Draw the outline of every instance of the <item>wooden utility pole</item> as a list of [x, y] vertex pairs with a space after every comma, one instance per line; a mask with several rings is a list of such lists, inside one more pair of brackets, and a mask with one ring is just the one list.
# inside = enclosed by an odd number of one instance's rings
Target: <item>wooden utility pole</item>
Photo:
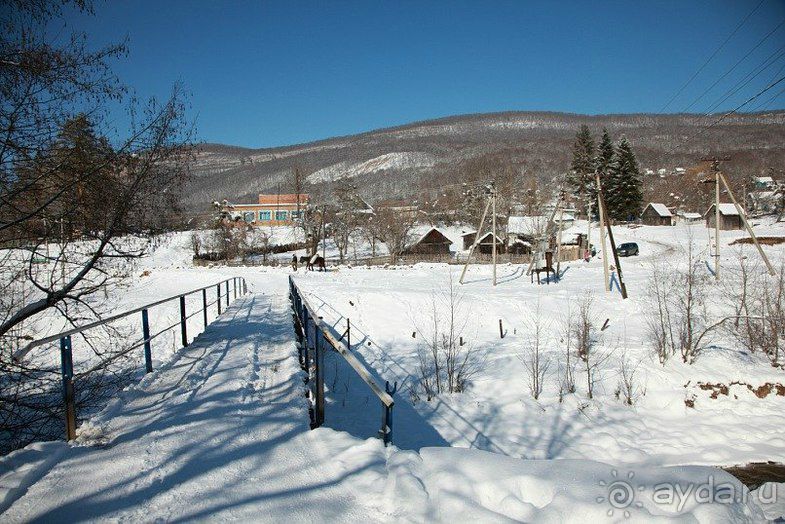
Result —
[[487, 213], [490, 206], [491, 202], [490, 198], [489, 198], [484, 209], [477, 231], [475, 235], [475, 239], [471, 247], [468, 255], [467, 260], [462, 271], [459, 283], [462, 284], [469, 264], [471, 260], [472, 255], [481, 238], [480, 234], [482, 230]]
[[497, 286], [497, 275], [496, 266], [497, 260], [496, 237], [496, 192], [495, 187], [492, 182], [491, 187], [492, 217], [492, 232], [493, 242], [492, 253], [493, 275], [493, 286]]
[[[559, 224], [557, 236], [557, 244], [556, 249], [557, 255], [556, 260], [557, 258], [557, 265], [556, 269], [557, 279], [560, 278], [561, 273], [560, 270], [560, 265], [562, 253], [561, 252], [562, 239], [563, 219], [564, 214], [563, 207], [560, 207], [559, 212]], [[561, 199], [558, 204], [561, 205]]]
[[605, 211], [601, 197], [600, 199], [601, 183], [599, 173], [595, 173], [598, 196], [597, 203], [600, 222], [600, 233], [603, 264], [604, 274], [605, 292], [610, 292], [609, 268], [607, 252], [605, 231], [603, 226], [605, 222]]
[[720, 172], [717, 172], [717, 178], [722, 181], [736, 209], [739, 214], [744, 225], [753, 240], [754, 244], [767, 267], [768, 272], [772, 276], [776, 274], [775, 270], [769, 260], [758, 241], [752, 229], [747, 220], [743, 209], [736, 200], [734, 195], [725, 178]]
[[715, 186], [715, 248], [714, 252], [715, 266], [715, 280], [720, 281], [720, 193], [720, 174], [719, 163], [722, 161], [727, 161], [731, 159], [728, 155], [723, 157], [705, 157], [700, 160], [705, 162], [710, 160], [712, 171], [714, 174], [714, 180], [707, 180], [704, 182], [714, 182]]
[[[619, 257], [617, 252], [609, 217], [604, 216], [605, 223], [603, 227], [607, 227], [607, 231], [616, 266], [616, 270], [618, 275], [619, 285], [623, 299], [627, 299], [628, 297], [625, 283], [624, 283], [622, 275], [622, 270]], [[598, 187], [598, 195], [600, 202], [601, 209], [606, 209], [604, 195], [601, 188]]]
[[587, 221], [588, 225], [587, 234], [587, 250], [585, 258], [588, 260], [591, 258], [591, 224], [592, 220], [591, 213], [591, 205], [587, 203]]
[[719, 171], [716, 162], [714, 162], [713, 167], [715, 174], [715, 278], [718, 282], [720, 279], [720, 215], [720, 194]]

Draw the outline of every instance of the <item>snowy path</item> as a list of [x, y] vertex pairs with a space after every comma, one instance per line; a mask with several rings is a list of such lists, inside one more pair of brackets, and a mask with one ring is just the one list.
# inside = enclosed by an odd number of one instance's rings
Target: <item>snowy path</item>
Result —
[[185, 519], [294, 520], [377, 520], [379, 515], [362, 505], [348, 484], [358, 484], [353, 475], [379, 459], [376, 452], [347, 464], [339, 459], [342, 448], [372, 445], [329, 431], [308, 431], [308, 413], [293, 347], [288, 301], [284, 289], [272, 295], [254, 294], [239, 300], [180, 356], [127, 392], [82, 431], [83, 447], [53, 442], [57, 459], [39, 467], [49, 472], [29, 470], [16, 479], [20, 496], [2, 517], [3, 522], [97, 520], [168, 521]]

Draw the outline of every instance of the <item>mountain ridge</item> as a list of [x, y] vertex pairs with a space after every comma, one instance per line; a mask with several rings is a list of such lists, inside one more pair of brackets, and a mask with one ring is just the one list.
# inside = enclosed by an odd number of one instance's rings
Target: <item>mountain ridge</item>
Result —
[[785, 110], [732, 114], [707, 130], [705, 124], [718, 120], [722, 113], [711, 116], [682, 113], [660, 115], [649, 113], [593, 115], [547, 111], [509, 111], [448, 116], [297, 144], [262, 148], [253, 148], [211, 143], [201, 144], [197, 149], [192, 178], [183, 194], [182, 202], [187, 209], [205, 209], [213, 200], [253, 201], [256, 194], [264, 192], [292, 192], [292, 169], [298, 168], [311, 177], [308, 191], [321, 192], [348, 181], [368, 201], [390, 198], [415, 198], [418, 194], [440, 186], [473, 179], [503, 170], [511, 170], [521, 183], [536, 179], [543, 184], [569, 169], [572, 142], [579, 125], [587, 124], [596, 136], [606, 127], [616, 140], [623, 134], [630, 140], [642, 167], [651, 169], [696, 165], [701, 157], [708, 154], [730, 154], [735, 158], [727, 167], [749, 175], [785, 165]]

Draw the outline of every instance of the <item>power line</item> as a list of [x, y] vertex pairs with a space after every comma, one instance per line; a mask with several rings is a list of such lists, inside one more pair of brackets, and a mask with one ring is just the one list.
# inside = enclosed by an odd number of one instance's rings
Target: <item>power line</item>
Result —
[[725, 113], [711, 124], [702, 129], [690, 137], [686, 141], [688, 142], [696, 138], [701, 134], [725, 120], [729, 116], [735, 113], [745, 106], [784, 81], [785, 81], [785, 76], [783, 76], [771, 83], [763, 89], [729, 112]]
[[[727, 100], [748, 84], [761, 73], [773, 65], [782, 55], [781, 50], [785, 48], [785, 44], [772, 53], [759, 67], [754, 69], [716, 100], [705, 112], [709, 114], [720, 106]], [[773, 34], [781, 27], [785, 24], [785, 18], [777, 26], [766, 34], [756, 45], [727, 72], [730, 72], [759, 47]]]
[[679, 89], [657, 113], [661, 115], [664, 111], [684, 90], [703, 70], [747, 21], [760, 7], [765, 0], [761, 0], [753, 10], [748, 13], [745, 17], [735, 28], [731, 33], [713, 53], [683, 85]]
[[[754, 70], [749, 73], [730, 90], [723, 94], [721, 98], [715, 101], [706, 111], [706, 116], [710, 115], [719, 107], [734, 95], [745, 87], [762, 73], [768, 69], [778, 61], [781, 57], [785, 56], [785, 45], [783, 45], [782, 50], [776, 57], [767, 64], [765, 64], [756, 71]], [[775, 79], [779, 74], [782, 70], [782, 66], [773, 76]]]
[[773, 34], [785, 24], [785, 19], [783, 19], [777, 26], [768, 33], [751, 49], [713, 83], [700, 95], [687, 106], [682, 112], [686, 112], [717, 85], [721, 81], [731, 73]]
[[752, 112], [758, 111], [762, 106], [765, 111], [771, 103], [785, 92], [785, 87], [784, 87], [781, 89], [771, 97], [754, 108], [753, 107]]

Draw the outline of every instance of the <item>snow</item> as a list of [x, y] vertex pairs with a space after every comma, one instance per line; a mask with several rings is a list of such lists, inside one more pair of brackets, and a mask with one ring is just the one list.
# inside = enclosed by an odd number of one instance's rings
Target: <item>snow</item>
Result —
[[334, 181], [361, 176], [387, 170], [402, 170], [415, 168], [428, 167], [434, 165], [436, 161], [434, 157], [426, 153], [416, 152], [396, 152], [381, 155], [362, 162], [352, 163], [346, 161], [337, 163], [314, 172], [308, 176], [308, 182], [315, 183]]
[[[653, 359], [646, 340], [643, 293], [651, 264], [661, 259], [675, 265], [686, 237], [703, 244], [708, 236], [703, 226], [614, 227], [617, 242], [637, 241], [642, 255], [621, 260], [631, 299], [602, 291], [602, 261], [563, 263], [564, 279], [546, 286], [530, 284], [524, 266], [500, 265], [498, 287], [490, 286], [490, 266], [470, 266], [462, 291], [467, 305], [465, 337], [485, 359], [485, 366], [463, 393], [416, 400], [410, 395], [417, 368], [415, 328], [428, 308], [433, 292], [460, 274], [461, 266], [422, 264], [404, 268], [333, 268], [329, 273], [298, 272], [294, 280], [336, 329], [351, 317], [353, 350], [379, 380], [398, 381], [393, 448], [385, 448], [374, 435], [381, 415], [373, 397], [362, 391], [333, 354], [327, 364], [327, 426], [310, 432], [302, 379], [294, 346], [286, 285], [290, 269], [192, 267], [189, 234], [178, 234], [139, 262], [125, 287], [114, 289], [110, 302], [116, 312], [233, 276], [246, 277], [251, 293], [236, 302], [200, 336], [198, 325], [189, 325], [192, 344], [177, 352], [163, 344], [154, 348], [155, 370], [80, 426], [76, 443], [36, 443], [0, 458], [0, 496], [3, 521], [189, 520], [406, 522], [489, 521], [575, 521], [626, 520], [675, 519], [699, 522], [757, 522], [785, 515], [784, 494], [774, 503], [759, 501], [766, 489], [785, 491], [783, 485], [764, 486], [752, 494], [715, 466], [783, 459], [784, 397], [773, 395], [760, 399], [740, 385], [731, 387], [729, 395], [713, 399], [696, 382], [783, 382], [784, 373], [720, 340], [690, 366], [673, 359], [663, 366]], [[520, 357], [526, 334], [524, 320], [536, 303], [547, 323], [547, 355], [554, 360], [562, 345], [557, 328], [569, 302], [588, 290], [594, 293], [598, 320], [610, 319], [602, 347], [615, 356], [606, 362], [595, 399], [587, 399], [583, 385], [559, 402], [553, 364], [542, 395], [536, 402], [526, 391]], [[621, 353], [639, 363], [641, 392], [632, 407], [615, 398]], [[739, 248], [749, 257], [756, 256], [751, 247], [727, 246], [746, 232], [721, 231], [723, 265], [734, 265]], [[694, 490], [708, 484], [727, 487], [739, 495], [733, 501], [702, 503]], [[693, 494], [668, 505], [655, 501], [655, 486], [676, 485]], [[611, 486], [631, 485], [635, 497], [619, 508], [610, 503]], [[765, 222], [755, 226], [760, 235], [784, 235], [785, 225]], [[37, 337], [50, 334], [60, 327], [50, 318], [38, 325]], [[765, 246], [776, 265], [785, 258], [785, 246]], [[460, 247], [460, 226], [439, 228]], [[176, 306], [162, 315], [169, 321], [177, 318]], [[586, 230], [581, 220], [564, 235]], [[506, 335], [499, 339], [498, 320], [502, 319]], [[708, 259], [709, 247], [700, 245], [700, 256]], [[90, 352], [75, 346], [77, 358]], [[694, 409], [683, 401], [694, 394]]]
[[[720, 203], [719, 206], [720, 213], [727, 216], [739, 215], [738, 210], [736, 208], [735, 204], [731, 203]], [[707, 214], [714, 211], [714, 205], [712, 205], [706, 213]]]
[[671, 217], [672, 215], [669, 209], [664, 204], [660, 203], [650, 203], [646, 206], [651, 208], [661, 217]]

